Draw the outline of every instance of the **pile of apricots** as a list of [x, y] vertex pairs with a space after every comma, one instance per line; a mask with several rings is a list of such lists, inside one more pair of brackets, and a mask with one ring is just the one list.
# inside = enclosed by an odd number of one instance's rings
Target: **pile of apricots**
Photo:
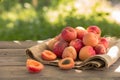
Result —
[[[49, 41], [48, 42], [47, 44], [49, 49], [45, 50], [44, 51], [39, 54], [41, 54], [41, 58], [44, 60], [49, 61], [54, 61], [52, 60], [60, 59], [58, 63], [59, 68], [62, 69], [70, 69], [74, 68], [75, 64], [75, 61], [78, 60], [83, 61], [93, 56], [101, 54], [106, 54], [107, 49], [109, 45], [109, 43], [106, 37], [102, 37], [101, 34], [101, 29], [97, 26], [88, 26], [87, 29], [83, 28], [84, 27], [79, 27], [79, 26], [74, 28], [69, 26], [67, 27], [66, 27], [62, 30], [60, 34], [56, 36]], [[40, 62], [39, 64], [35, 62], [31, 63], [30, 64], [30, 60], [28, 60], [27, 62], [27, 69], [28, 67], [29, 71], [34, 72], [38, 72], [42, 70], [43, 68], [43, 66]], [[38, 69], [33, 69], [33, 64], [35, 67], [36, 65]], [[32, 68], [28, 66], [29, 64], [31, 65], [32, 63]], [[41, 64], [41, 68], [40, 66]]]

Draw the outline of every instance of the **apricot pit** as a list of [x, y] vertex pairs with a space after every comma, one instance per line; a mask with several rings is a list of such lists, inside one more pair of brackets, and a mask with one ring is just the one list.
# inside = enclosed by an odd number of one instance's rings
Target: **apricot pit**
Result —
[[62, 69], [69, 70], [67, 69], [72, 69], [73, 68], [75, 63], [73, 59], [69, 57], [62, 59], [58, 62], [58, 65], [61, 70]]

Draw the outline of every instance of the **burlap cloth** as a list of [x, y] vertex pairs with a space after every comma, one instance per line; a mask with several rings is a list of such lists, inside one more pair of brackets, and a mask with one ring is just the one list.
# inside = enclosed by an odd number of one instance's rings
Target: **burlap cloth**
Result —
[[[110, 44], [106, 54], [100, 55], [98, 55], [91, 57], [88, 59], [84, 61], [79, 61], [81, 60], [75, 61], [75, 67], [73, 68], [78, 69], [84, 70], [89, 69], [104, 70], [108, 68], [118, 60], [120, 56], [120, 40], [115, 38], [112, 38], [108, 37], [109, 41], [109, 45]], [[31, 47], [27, 49], [26, 50], [26, 55], [30, 58], [37, 60], [44, 64], [55, 66], [58, 66], [58, 63], [59, 59], [52, 61], [46, 61], [41, 58], [41, 54], [40, 54], [43, 50], [48, 49], [47, 44], [47, 42], [51, 39], [47, 40], [46, 40], [39, 44]]]

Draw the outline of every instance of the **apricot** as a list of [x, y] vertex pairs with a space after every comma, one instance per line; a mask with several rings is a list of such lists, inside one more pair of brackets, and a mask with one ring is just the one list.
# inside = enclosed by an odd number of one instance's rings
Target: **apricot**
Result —
[[77, 53], [74, 47], [70, 46], [68, 47], [66, 47], [63, 52], [62, 57], [62, 58], [71, 57], [74, 61], [77, 57]]
[[69, 41], [73, 40], [77, 38], [77, 33], [75, 29], [71, 27], [66, 27], [62, 30], [61, 35], [62, 39], [64, 39], [66, 41], [71, 42]]
[[94, 47], [94, 48], [96, 52], [96, 54], [105, 54], [106, 53], [106, 49], [103, 44], [99, 44]]
[[97, 45], [99, 41], [97, 36], [93, 33], [90, 32], [88, 33], [85, 35], [84, 34], [83, 40], [83, 44], [87, 46], [96, 46]]
[[83, 46], [83, 44], [82, 40], [78, 39], [75, 39], [71, 41], [69, 45], [74, 47], [75, 48], [78, 53]]
[[58, 65], [60, 69], [65, 69], [66, 70], [74, 68], [75, 63], [73, 59], [69, 57], [65, 57], [67, 58], [61, 59], [58, 63]]
[[79, 26], [75, 28], [75, 29], [77, 33], [77, 38], [82, 40], [84, 35], [87, 33], [87, 29], [86, 31], [85, 28]]
[[86, 46], [82, 47], [79, 53], [79, 59], [84, 61], [85, 60], [95, 55], [96, 55], [96, 53], [92, 46]]
[[56, 40], [62, 40], [61, 33], [56, 36], [55, 37]]
[[63, 50], [68, 46], [68, 42], [67, 42], [63, 40], [59, 40], [61, 41], [57, 41], [54, 46], [53, 49], [54, 54], [55, 53], [58, 58], [61, 58], [62, 56]]
[[53, 50], [54, 43], [55, 44], [58, 40], [55, 38], [53, 38], [47, 42], [48, 48], [51, 50]]
[[87, 29], [88, 32], [92, 32], [96, 34], [98, 37], [98, 39], [101, 35], [101, 29], [97, 26], [89, 26]]
[[27, 59], [26, 66], [29, 72], [35, 73], [39, 72], [44, 69], [44, 65], [41, 63], [32, 59]]
[[49, 61], [55, 60], [57, 57], [52, 51], [48, 50], [44, 50], [41, 54], [42, 59]]
[[104, 37], [101, 37], [99, 41], [99, 44], [103, 44], [105, 48], [108, 48], [109, 44], [108, 39]]

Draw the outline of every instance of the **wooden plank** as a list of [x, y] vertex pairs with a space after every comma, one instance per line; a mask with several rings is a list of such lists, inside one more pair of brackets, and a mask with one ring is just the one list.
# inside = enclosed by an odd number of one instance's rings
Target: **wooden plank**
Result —
[[40, 73], [32, 74], [28, 72], [25, 65], [26, 65], [26, 60], [27, 58], [25, 54], [25, 49], [0, 49], [0, 80], [17, 80], [15, 79], [20, 80], [35, 80], [33, 79], [38, 80], [112, 80], [116, 79], [114, 80], [119, 80], [120, 74], [120, 59], [108, 69], [104, 71], [87, 70], [84, 71], [72, 69], [70, 70], [61, 70], [57, 67], [45, 65], [45, 69], [41, 72]]
[[[27, 57], [25, 51], [25, 49], [0, 49], [0, 66], [4, 66], [2, 65], [6, 66], [4, 65], [8, 66], [12, 65], [10, 66], [21, 65], [25, 65], [25, 64]], [[113, 71], [120, 66], [120, 58], [117, 62], [110, 67], [111, 68], [110, 71], [113, 70]]]
[[19, 57], [0, 57], [0, 66], [12, 66], [15, 65], [13, 66], [21, 65], [25, 65], [26, 61], [27, 58], [25, 56], [21, 56]]
[[26, 56], [26, 52], [24, 51], [27, 49], [0, 49], [0, 57], [6, 57], [4, 56], [9, 57], [14, 56], [18, 57], [17, 56], [19, 57], [20, 56]]
[[33, 74], [28, 72], [26, 68], [26, 66], [3, 66], [5, 67], [0, 67], [0, 72], [1, 70], [0, 76], [0, 80], [17, 80], [15, 79], [20, 80], [112, 80], [116, 79], [114, 80], [119, 80], [120, 73], [115, 73], [117, 72], [112, 73], [105, 71], [93, 71], [89, 70], [89, 71], [87, 70], [79, 72], [75, 72], [77, 71], [75, 69], [69, 70], [61, 70], [57, 67], [47, 66], [45, 66], [44, 70], [43, 70], [39, 73], [37, 73]]
[[25, 62], [27, 57], [26, 56], [25, 49], [0, 49], [0, 66], [7, 65], [5, 66], [12, 65], [25, 65]]
[[[11, 60], [12, 61], [16, 61], [17, 62], [16, 58], [17, 59], [19, 59], [23, 60], [27, 58], [26, 55], [25, 49], [0, 49], [0, 60], [2, 61], [6, 61], [7, 63], [7, 59]], [[120, 59], [113, 65], [118, 66], [119, 66], [120, 62]], [[12, 65], [12, 64], [11, 63], [11, 65]]]
[[39, 43], [40, 41], [39, 42], [35, 41], [0, 41], [0, 49], [24, 49], [30, 47]]

